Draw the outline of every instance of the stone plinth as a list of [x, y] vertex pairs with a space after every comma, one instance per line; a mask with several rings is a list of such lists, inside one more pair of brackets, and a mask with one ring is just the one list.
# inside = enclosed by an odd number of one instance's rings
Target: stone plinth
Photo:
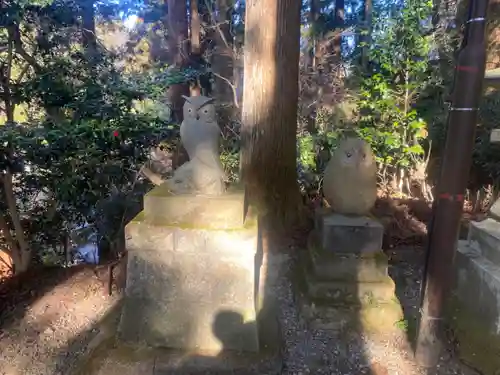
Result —
[[[459, 241], [455, 261], [455, 283], [452, 296], [448, 305], [448, 322], [453, 329], [454, 335], [459, 344], [458, 354], [461, 358], [469, 363], [486, 375], [497, 375], [500, 367], [500, 265], [486, 258], [477, 242]], [[471, 224], [471, 231], [478, 229], [477, 223]]]
[[169, 192], [167, 184], [163, 184], [147, 193], [144, 198], [144, 220], [150, 222], [159, 223], [165, 225], [185, 227], [200, 227], [218, 229], [226, 229], [242, 227], [245, 219], [245, 195], [244, 191], [238, 190], [230, 190], [225, 194], [218, 196], [207, 196], [188, 194], [178, 194], [174, 195]]
[[388, 276], [388, 257], [381, 251], [373, 253], [354, 253], [350, 254], [346, 252], [340, 253], [326, 253], [322, 248], [317, 240], [317, 234], [313, 232], [309, 238], [308, 255], [308, 262], [310, 266], [310, 271], [318, 280], [331, 281], [373, 282], [384, 281]]
[[316, 219], [316, 227], [319, 238], [318, 238], [320, 247], [328, 254], [339, 253], [362, 254], [379, 253], [382, 247], [383, 231], [383, 226], [377, 221], [368, 217], [360, 216], [361, 217], [343, 215], [322, 211], [317, 212]]
[[[119, 328], [120, 338], [130, 342], [141, 342], [150, 346], [215, 351], [223, 349], [231, 349], [255, 352], [259, 350], [259, 340], [257, 328], [255, 258], [258, 247], [258, 227], [256, 218], [249, 217], [241, 227], [234, 229], [216, 229], [200, 226], [198, 220], [185, 226], [166, 225], [162, 219], [146, 220], [153, 207], [148, 205], [126, 228], [126, 245], [128, 252], [127, 281], [123, 311]], [[161, 204], [180, 207], [182, 202], [187, 202], [186, 197], [170, 197]], [[205, 207], [216, 207], [213, 201], [221, 201], [220, 197], [206, 198]], [[232, 205], [240, 207], [243, 201], [237, 199]], [[208, 220], [208, 213], [204, 220]], [[184, 223], [189, 224], [187, 218]]]

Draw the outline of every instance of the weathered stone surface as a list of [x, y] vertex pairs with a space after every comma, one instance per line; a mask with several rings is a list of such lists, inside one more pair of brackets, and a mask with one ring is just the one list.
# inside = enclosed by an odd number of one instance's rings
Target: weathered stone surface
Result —
[[246, 213], [245, 210], [245, 192], [242, 190], [233, 190], [221, 195], [216, 195], [212, 196], [208, 195], [179, 194], [175, 195], [169, 192], [168, 186], [164, 184], [155, 188], [145, 195], [144, 200], [144, 216], [145, 220], [154, 224], [168, 225], [192, 228], [195, 227], [221, 229], [238, 228], [243, 226]]
[[255, 296], [255, 255], [257, 250], [258, 232], [256, 222], [239, 230], [203, 230], [154, 225], [136, 218], [126, 228], [128, 258], [126, 296], [120, 326], [120, 337], [127, 341], [143, 342], [153, 346], [210, 350], [231, 349], [257, 351], [259, 347], [256, 323]]
[[403, 318], [403, 312], [399, 303], [395, 300], [391, 302], [359, 306], [352, 306], [348, 307], [344, 306], [304, 305], [302, 308], [302, 312], [310, 322], [310, 326], [315, 329], [322, 329], [338, 331], [351, 330], [357, 330], [363, 333], [371, 334], [376, 333], [387, 333], [393, 330], [400, 330], [398, 324]]
[[356, 137], [348, 137], [341, 140], [333, 152], [329, 161], [325, 169], [323, 181], [323, 193], [325, 198], [333, 209], [338, 213], [358, 215], [367, 215], [375, 203], [377, 196], [377, 167], [374, 155], [369, 144], [365, 141]]
[[329, 281], [375, 282], [384, 280], [388, 274], [388, 257], [381, 251], [369, 254], [350, 254], [342, 253], [324, 254], [315, 240], [315, 236], [311, 235], [309, 243], [309, 260], [311, 267], [311, 271], [317, 279]]
[[498, 220], [500, 220], [500, 198], [498, 198], [491, 207], [489, 211], [489, 215], [495, 219]]
[[469, 233], [468, 238], [469, 242], [476, 242], [481, 253], [484, 257], [495, 264], [500, 265], [500, 223], [490, 217], [482, 221], [478, 222], [471, 221], [469, 227]]
[[313, 302], [326, 303], [329, 305], [365, 305], [380, 304], [388, 301], [392, 301], [395, 295], [395, 285], [392, 279], [387, 276], [383, 281], [377, 282], [328, 282], [315, 280], [311, 275], [308, 275], [306, 280], [308, 293]]
[[383, 226], [377, 221], [368, 217], [363, 217], [349, 216], [337, 214], [323, 214], [319, 213], [320, 217], [316, 220], [318, 224], [316, 228], [318, 232], [320, 249], [327, 253], [343, 253], [366, 254], [379, 252], [382, 247], [383, 234], [384, 230]]
[[459, 241], [458, 249], [455, 262], [455, 284], [452, 297], [448, 306], [448, 322], [451, 326], [459, 343], [459, 356], [480, 370], [484, 375], [497, 375], [500, 367], [500, 268], [479, 253], [476, 248], [472, 247], [465, 241]]

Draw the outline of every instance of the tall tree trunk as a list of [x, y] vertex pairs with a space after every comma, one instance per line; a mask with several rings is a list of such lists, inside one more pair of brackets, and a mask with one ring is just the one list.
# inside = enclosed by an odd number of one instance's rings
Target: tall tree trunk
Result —
[[310, 5], [309, 22], [311, 29], [310, 40], [309, 55], [309, 59], [308, 64], [313, 70], [316, 66], [316, 54], [318, 51], [318, 21], [321, 8], [320, 5], [320, 0], [310, 0]]
[[[201, 58], [201, 21], [199, 12], [198, 7], [198, 0], [190, 0], [190, 23], [189, 27], [190, 33], [190, 59], [198, 62]], [[190, 96], [196, 96], [201, 95], [201, 89], [200, 84], [198, 81], [197, 84], [190, 86]]]
[[198, 9], [198, 0], [190, 0], [190, 40], [191, 54], [196, 55], [201, 55], [201, 24], [200, 15]]
[[84, 0], [82, 3], [81, 18], [82, 16], [82, 45], [83, 45], [87, 55], [87, 58], [92, 61], [97, 55], [97, 44], [95, 20], [94, 0]]
[[234, 102], [234, 82], [233, 43], [232, 36], [230, 31], [232, 18], [230, 13], [231, 7], [230, 0], [217, 0], [215, 12], [212, 12], [213, 20], [215, 31], [214, 37], [215, 41], [215, 46], [212, 59], [212, 67], [215, 77], [215, 95], [221, 104], [232, 104], [237, 105]]
[[[171, 62], [174, 66], [179, 68], [183, 66], [188, 56], [188, 35], [187, 6], [185, 0], [168, 0], [167, 17], [168, 33], [168, 42]], [[189, 95], [189, 88], [187, 84], [174, 84], [169, 87], [167, 94], [168, 99], [172, 106], [173, 116], [175, 121], [180, 123], [182, 120], [182, 109], [184, 101], [181, 95]]]
[[246, 184], [250, 202], [254, 202], [260, 210], [279, 225], [289, 226], [297, 220], [302, 203], [297, 181], [296, 158], [296, 145], [299, 57], [300, 19], [300, 2], [296, 0], [246, 0], [245, 33], [244, 87], [242, 117], [242, 156], [241, 163], [243, 180]]
[[360, 63], [363, 70], [366, 72], [368, 68], [369, 58], [369, 47], [371, 42], [372, 24], [372, 16], [373, 4], [372, 0], [364, 0], [363, 17], [363, 21], [362, 34], [359, 39], [361, 47], [361, 59]]
[[335, 60], [340, 61], [341, 60], [342, 40], [342, 33], [345, 23], [345, 0], [335, 0], [335, 8], [334, 12], [335, 20], [335, 27], [338, 34], [335, 38], [333, 43]]

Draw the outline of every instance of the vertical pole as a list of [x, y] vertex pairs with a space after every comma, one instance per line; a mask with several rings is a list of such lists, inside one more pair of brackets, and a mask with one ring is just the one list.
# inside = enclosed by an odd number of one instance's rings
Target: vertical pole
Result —
[[419, 365], [425, 367], [433, 367], [437, 365], [442, 350], [441, 329], [443, 313], [453, 274], [453, 262], [458, 239], [459, 229], [463, 206], [463, 200], [471, 164], [479, 102], [482, 95], [482, 86], [484, 78], [486, 53], [485, 32], [488, 0], [469, 0], [469, 14], [466, 24], [465, 33], [457, 60], [451, 106], [448, 114], [446, 143], [437, 190], [437, 195], [433, 209], [434, 213], [432, 222], [429, 226], [429, 234], [425, 274], [422, 288], [421, 315], [417, 335], [415, 358]]

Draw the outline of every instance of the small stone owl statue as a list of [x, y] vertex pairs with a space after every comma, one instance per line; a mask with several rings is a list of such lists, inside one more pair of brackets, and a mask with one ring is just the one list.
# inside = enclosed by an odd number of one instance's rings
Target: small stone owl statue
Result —
[[323, 186], [323, 193], [326, 200], [335, 212], [342, 214], [353, 215], [367, 215], [375, 203], [377, 196], [377, 168], [375, 158], [371, 149], [370, 145], [360, 138], [350, 137], [342, 140], [332, 154], [324, 173]]
[[217, 123], [215, 107], [213, 103], [214, 99], [203, 96], [197, 96], [189, 97], [183, 96], [185, 100], [183, 111], [184, 119], [180, 128], [181, 141], [188, 154], [190, 161], [179, 167], [175, 172], [173, 178], [167, 181], [170, 190], [174, 193], [193, 193], [209, 195], [219, 195], [225, 191], [225, 174], [220, 159], [219, 149], [220, 129]]

